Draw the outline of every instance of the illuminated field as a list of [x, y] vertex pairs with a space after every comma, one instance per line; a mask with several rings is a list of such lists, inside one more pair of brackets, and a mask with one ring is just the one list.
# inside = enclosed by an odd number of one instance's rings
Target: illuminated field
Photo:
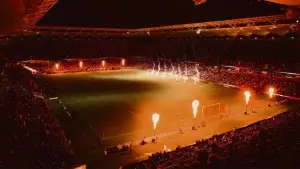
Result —
[[[230, 115], [235, 114], [237, 115], [226, 120], [221, 120], [220, 116], [212, 113], [215, 108], [204, 110], [206, 127], [192, 133], [188, 133], [184, 136], [181, 135], [160, 141], [174, 149], [178, 145], [191, 143], [196, 139], [200, 139], [204, 137], [208, 137], [215, 133], [220, 133], [230, 130], [234, 127], [240, 127], [282, 112], [288, 109], [284, 106], [271, 107], [266, 106], [272, 101], [266, 96], [260, 96], [252, 94], [249, 105], [249, 116], [244, 115], [245, 107], [244, 92], [238, 90], [205, 83], [200, 83], [195, 86], [191, 80], [189, 83], [177, 82], [172, 78], [164, 79], [160, 77], [147, 76], [146, 72], [134, 69], [105, 72], [80, 73], [53, 75], [46, 75], [41, 78], [48, 81], [48, 85], [42, 85], [49, 97], [58, 97], [66, 107], [71, 116], [66, 115], [57, 100], [51, 100], [50, 104], [56, 114], [69, 134], [73, 143], [84, 153], [86, 148], [91, 149], [104, 134], [105, 140], [101, 143], [105, 146], [109, 146], [143, 138], [153, 135], [152, 123], [151, 118], [153, 112], [160, 113], [160, 121], [158, 122], [156, 134], [161, 134], [183, 126], [190, 126], [203, 120], [199, 112], [196, 121], [193, 120], [192, 107], [191, 103], [194, 99], [198, 99], [200, 103], [200, 107], [211, 104], [220, 103], [226, 105], [225, 110]], [[161, 150], [158, 148], [149, 147], [149, 151], [146, 145], [144, 149], [137, 147], [135, 152], [142, 153]], [[258, 113], [250, 112], [254, 107]]]

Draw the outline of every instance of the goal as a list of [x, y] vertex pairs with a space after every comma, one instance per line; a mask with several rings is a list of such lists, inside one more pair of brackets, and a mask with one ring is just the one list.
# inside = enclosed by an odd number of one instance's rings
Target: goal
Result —
[[201, 115], [205, 117], [215, 116], [216, 115], [220, 115], [224, 114], [226, 110], [226, 106], [223, 104], [219, 103], [215, 103], [215, 104], [206, 105], [202, 106]]

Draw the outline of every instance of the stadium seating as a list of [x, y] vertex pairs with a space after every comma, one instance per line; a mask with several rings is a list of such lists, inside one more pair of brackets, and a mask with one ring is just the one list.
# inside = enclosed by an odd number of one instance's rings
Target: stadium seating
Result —
[[171, 152], [164, 152], [153, 154], [148, 160], [144, 161], [124, 167], [129, 169], [168, 168], [187, 168], [191, 169], [202, 168], [244, 168], [279, 167], [296, 168], [299, 158], [300, 151], [299, 146], [300, 137], [299, 132], [300, 126], [298, 121], [300, 120], [300, 111], [290, 111], [274, 117], [251, 125], [240, 129], [231, 131], [221, 135], [216, 135], [207, 140], [198, 140], [195, 145], [184, 147], [179, 147], [175, 150]]
[[37, 91], [37, 86], [33, 87], [29, 82], [34, 83], [33, 77], [29, 72], [25, 73], [22, 68], [18, 67], [6, 68], [6, 74], [8, 74], [8, 80], [5, 85], [1, 86], [0, 111], [1, 116], [0, 129], [2, 134], [0, 140], [1, 145], [0, 160], [1, 158], [0, 168], [12, 168], [16, 169], [20, 168], [56, 168], [71, 168], [79, 164], [71, 147], [70, 142], [66, 137], [62, 128], [52, 112], [46, 106], [43, 99], [34, 97], [33, 91]]

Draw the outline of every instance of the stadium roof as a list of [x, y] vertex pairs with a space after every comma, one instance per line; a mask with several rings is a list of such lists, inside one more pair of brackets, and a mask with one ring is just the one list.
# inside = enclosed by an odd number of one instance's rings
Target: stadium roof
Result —
[[219, 21], [205, 22], [190, 24], [173, 25], [169, 26], [155, 27], [135, 29], [126, 29], [104, 28], [95, 28], [73, 27], [40, 27], [38, 26], [32, 29], [25, 31], [29, 34], [33, 35], [37, 34], [41, 36], [45, 36], [76, 37], [87, 37], [91, 38], [107, 36], [125, 36], [127, 37], [134, 36], [179, 37], [181, 36], [185, 37], [189, 36], [191, 37], [195, 37], [222, 36], [253, 36], [251, 35], [265, 36], [270, 34], [279, 35], [283, 35], [287, 34], [291, 32], [299, 32], [300, 28], [300, 24], [298, 18], [288, 18], [284, 15], [274, 15], [268, 16], [257, 17], [238, 19]]
[[266, 0], [268, 1], [276, 3], [281, 4], [292, 6], [300, 7], [300, 0]]
[[[276, 4], [259, 0], [208, 0], [203, 4], [195, 6], [193, 0], [112, 0], [87, 0], [83, 1], [75, 0], [61, 0], [54, 5], [52, 9], [38, 22], [37, 26], [52, 26], [75, 27], [90, 27], [113, 28], [122, 28], [131, 29], [162, 26], [191, 23], [214, 21], [261, 16], [282, 14], [284, 13], [283, 6]], [[52, 4], [58, 0], [45, 0], [48, 4]]]
[[257, 35], [264, 36], [268, 34], [274, 34], [283, 35], [292, 31], [299, 31], [299, 22], [296, 17], [287, 18], [282, 5], [272, 3], [259, 0], [211, 0], [207, 1], [203, 4], [195, 6], [193, 0], [151, 0], [147, 1], [133, 0], [117, 0], [113, 1], [105, 0], [101, 1], [95, 0], [78, 1], [74, 0], [36, 0], [34, 4], [30, 4], [26, 6], [25, 15], [23, 16], [25, 35], [38, 35], [75, 36], [86, 36], [90, 37], [105, 36], [179, 36], [195, 36], [196, 33], [199, 36], [236, 36], [240, 35], [245, 36]]

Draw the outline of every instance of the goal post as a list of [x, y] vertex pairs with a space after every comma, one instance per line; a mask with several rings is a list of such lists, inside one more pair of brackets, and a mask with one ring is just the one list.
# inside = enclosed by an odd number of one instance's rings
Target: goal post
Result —
[[202, 106], [201, 110], [201, 114], [202, 116], [215, 115], [220, 115], [225, 113], [225, 108], [226, 108], [224, 104], [218, 103], [213, 103], [215, 104], [206, 105]]

